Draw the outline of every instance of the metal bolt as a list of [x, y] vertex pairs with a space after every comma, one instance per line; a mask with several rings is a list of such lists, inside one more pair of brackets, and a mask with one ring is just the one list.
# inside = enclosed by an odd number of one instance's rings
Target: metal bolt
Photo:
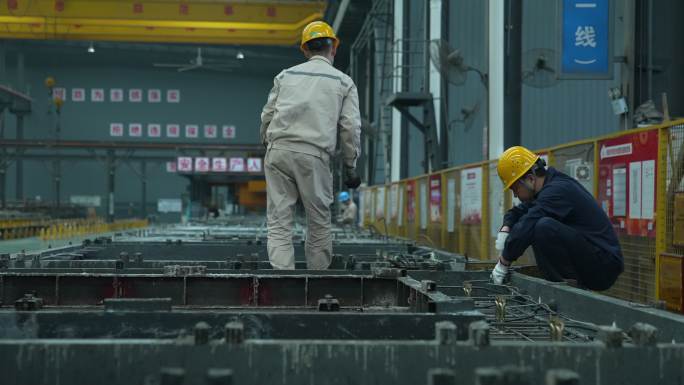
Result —
[[18, 310], [23, 311], [38, 310], [42, 308], [43, 302], [42, 298], [35, 296], [35, 291], [30, 293], [25, 293], [23, 297], [15, 301], [15, 309]]
[[456, 385], [456, 377], [454, 371], [450, 369], [442, 368], [434, 368], [428, 370], [428, 385]]
[[25, 265], [24, 254], [22, 253], [16, 255], [15, 260], [14, 267], [17, 268], [25, 268]]
[[171, 367], [173, 368], [162, 368], [160, 371], [161, 385], [182, 385], [184, 381], [185, 377], [185, 370], [182, 368]]
[[119, 259], [123, 261], [125, 263], [129, 263], [130, 260], [128, 252], [121, 252], [119, 255]]
[[440, 321], [435, 324], [435, 336], [436, 342], [440, 345], [449, 345], [455, 343], [457, 339], [457, 326], [453, 322], [449, 321]]
[[503, 384], [508, 385], [529, 385], [531, 382], [531, 368], [527, 367], [523, 367], [511, 365], [506, 365], [501, 368], [503, 381]]
[[436, 283], [434, 281], [428, 280], [422, 280], [421, 283], [421, 287], [423, 291], [427, 292], [431, 292], [436, 291], [437, 287]]
[[629, 333], [635, 345], [640, 346], [655, 346], [657, 342], [658, 329], [650, 324], [642, 323], [637, 323], [632, 326]]
[[547, 385], [579, 385], [580, 376], [575, 372], [570, 370], [564, 369], [552, 369], [547, 371], [545, 380]]
[[244, 340], [244, 326], [242, 322], [237, 321], [228, 322], [225, 326], [224, 330], [225, 336], [225, 342], [229, 344], [241, 344]]
[[233, 385], [233, 372], [231, 369], [221, 368], [210, 368], [207, 372], [206, 384], [211, 385]]
[[506, 300], [503, 296], [499, 295], [498, 294], [495, 298], [495, 304], [496, 308], [495, 311], [495, 315], [497, 322], [504, 322], [505, 320], [506, 306]]
[[194, 339], [195, 345], [206, 345], [209, 341], [209, 336], [210, 328], [209, 324], [203, 321], [199, 321], [194, 328]]
[[555, 316], [551, 316], [549, 321], [550, 335], [552, 341], [561, 341], [564, 333], [564, 323], [559, 317]]
[[469, 324], [469, 339], [471, 343], [475, 346], [481, 347], [488, 346], [490, 343], [489, 332], [490, 334], [490, 328], [489, 324], [485, 321], [476, 321]]
[[488, 367], [483, 368], [476, 368], [475, 373], [476, 381], [476, 385], [500, 385], [503, 383], [502, 378], [502, 374], [500, 370], [496, 368]]
[[530, 385], [530, 379], [531, 369], [528, 367], [520, 367], [512, 365], [508, 365], [500, 368], [492, 367], [477, 368], [475, 371], [477, 385]]
[[340, 306], [339, 301], [329, 294], [325, 294], [323, 299], [319, 299], [318, 302], [318, 310], [321, 311], [338, 311], [340, 310]]
[[463, 286], [463, 290], [466, 297], [470, 297], [472, 292], [472, 283], [468, 281], [464, 281]]
[[621, 329], [614, 326], [599, 326], [596, 338], [601, 341], [609, 348], [618, 348], [622, 346], [623, 338]]

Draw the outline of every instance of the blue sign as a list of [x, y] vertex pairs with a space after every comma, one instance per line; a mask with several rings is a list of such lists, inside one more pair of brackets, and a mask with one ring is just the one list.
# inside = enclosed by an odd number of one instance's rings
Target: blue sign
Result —
[[573, 76], [582, 75], [588, 75], [589, 77], [608, 76], [612, 74], [611, 67], [612, 61], [610, 55], [611, 51], [609, 35], [610, 31], [610, 0], [563, 0], [562, 56], [561, 61], [562, 73]]

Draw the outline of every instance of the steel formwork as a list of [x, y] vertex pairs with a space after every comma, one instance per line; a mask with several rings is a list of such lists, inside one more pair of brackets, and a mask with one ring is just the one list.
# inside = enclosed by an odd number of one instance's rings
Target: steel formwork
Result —
[[[350, 383], [355, 384], [477, 384], [539, 384], [559, 369], [571, 372], [573, 382], [545, 382], [552, 384], [680, 384], [684, 373], [684, 346], [680, 344], [660, 344], [653, 346], [608, 346], [601, 342], [583, 344], [502, 342], [489, 345], [440, 338], [430, 341], [420, 341], [260, 340], [248, 340], [231, 344], [224, 339], [195, 343], [155, 339], [107, 340], [98, 341], [79, 339], [0, 340], [0, 370], [14, 375], [5, 379], [10, 384], [74, 383], [191, 384], [326, 384]], [[211, 378], [218, 368], [225, 374], [221, 379]], [[513, 380], [504, 374], [512, 372], [520, 375]], [[512, 362], [517, 370], [506, 369]]]
[[158, 234], [123, 237], [5, 258], [0, 265], [0, 370], [7, 374], [2, 384], [114, 383], [151, 384], [379, 384], [448, 384], [630, 383], [683, 384], [684, 341], [684, 317], [675, 314], [514, 273], [508, 285], [493, 285], [486, 271], [469, 270], [483, 266], [456, 255], [389, 239], [358, 238], [336, 242], [336, 259], [329, 271], [271, 271], [262, 243], [237, 236], [226, 228], [224, 239], [202, 236], [189, 239], [192, 228], [178, 232], [181, 241], [159, 242]]

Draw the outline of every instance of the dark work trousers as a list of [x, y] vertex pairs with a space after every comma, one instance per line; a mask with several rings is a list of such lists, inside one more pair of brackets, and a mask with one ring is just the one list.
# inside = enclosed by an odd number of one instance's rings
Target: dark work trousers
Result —
[[610, 255], [587, 241], [584, 236], [576, 230], [550, 217], [543, 217], [535, 224], [533, 247], [537, 265], [547, 280], [557, 282], [563, 281], [563, 279], [576, 279], [579, 284], [592, 290], [606, 290], [612, 286], [623, 269], [623, 263], [615, 257]]

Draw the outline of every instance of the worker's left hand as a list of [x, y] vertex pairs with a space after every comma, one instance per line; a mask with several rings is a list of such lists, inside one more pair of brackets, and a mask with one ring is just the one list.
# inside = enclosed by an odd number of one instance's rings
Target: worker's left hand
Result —
[[494, 283], [495, 284], [499, 285], [503, 284], [503, 283], [507, 276], [509, 272], [509, 266], [505, 265], [501, 262], [500, 258], [497, 264], [493, 270], [491, 274], [491, 278]]
[[353, 188], [354, 189], [359, 187], [361, 183], [361, 179], [360, 178], [357, 174], [355, 168], [354, 168], [346, 166], [344, 168], [344, 181], [345, 185], [349, 188]]

